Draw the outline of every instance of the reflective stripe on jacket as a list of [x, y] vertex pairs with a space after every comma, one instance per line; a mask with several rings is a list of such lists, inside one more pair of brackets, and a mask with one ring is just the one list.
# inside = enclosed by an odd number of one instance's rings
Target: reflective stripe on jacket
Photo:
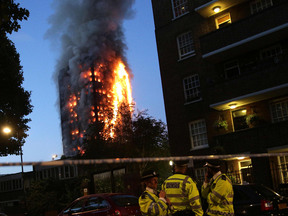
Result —
[[154, 216], [159, 215], [163, 216], [168, 214], [168, 206], [164, 201], [160, 199], [154, 194], [146, 190], [145, 190], [143, 194], [139, 197], [139, 205], [143, 216]]
[[172, 213], [176, 213], [177, 211], [181, 211], [192, 210], [195, 214], [197, 216], [202, 216], [203, 212], [202, 207], [200, 201], [199, 192], [197, 188], [195, 183], [189, 176], [181, 174], [175, 174], [166, 179], [162, 186], [162, 189], [166, 192], [166, 196], [170, 199], [173, 209]]
[[202, 194], [203, 198], [207, 199], [208, 207], [207, 214], [212, 216], [225, 215], [230, 216], [234, 216], [233, 199], [234, 194], [232, 184], [230, 180], [225, 174], [221, 174], [211, 183], [209, 183], [205, 189], [202, 185]]

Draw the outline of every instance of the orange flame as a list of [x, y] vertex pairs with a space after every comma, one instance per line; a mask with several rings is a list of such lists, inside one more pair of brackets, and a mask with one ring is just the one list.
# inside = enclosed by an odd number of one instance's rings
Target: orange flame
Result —
[[[121, 117], [119, 113], [119, 109], [123, 103], [130, 105], [130, 111], [132, 111], [132, 92], [128, 73], [125, 68], [125, 66], [120, 59], [116, 64], [112, 76], [113, 78], [108, 81], [103, 74], [106, 69], [105, 65], [95, 65], [94, 70], [84, 71], [81, 74], [81, 79], [85, 79], [86, 84], [84, 93], [88, 94], [97, 94], [101, 96], [102, 100], [98, 101], [96, 106], [92, 105], [88, 113], [90, 117], [87, 121], [88, 124], [98, 121], [104, 123], [104, 132], [107, 136], [114, 137], [114, 127], [121, 121]], [[70, 111], [70, 124], [73, 124], [74, 129], [70, 131], [72, 136], [72, 140], [84, 137], [85, 130], [75, 128], [75, 124], [76, 126], [79, 119], [80, 122], [83, 117], [80, 113], [77, 113], [78, 108], [81, 95], [80, 92], [70, 95], [69, 100], [67, 104], [68, 111]], [[109, 118], [106, 112], [112, 108], [112, 119]], [[79, 153], [84, 155], [83, 149], [78, 148]], [[100, 82], [102, 87], [95, 87], [95, 85], [98, 86]], [[67, 87], [70, 89], [70, 86]]]
[[[112, 88], [113, 98], [113, 118], [110, 123], [114, 126], [117, 122], [118, 110], [122, 103], [125, 103], [131, 105], [132, 101], [132, 93], [130, 84], [129, 75], [125, 69], [125, 65], [120, 61], [117, 67], [115, 71], [114, 69], [114, 84]], [[110, 136], [113, 137], [114, 133], [113, 132], [113, 126], [110, 132]], [[130, 105], [130, 112], [132, 109]]]

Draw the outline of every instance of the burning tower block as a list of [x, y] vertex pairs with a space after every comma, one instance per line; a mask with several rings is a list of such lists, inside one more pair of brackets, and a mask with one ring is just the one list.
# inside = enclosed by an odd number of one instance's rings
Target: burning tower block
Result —
[[[45, 37], [51, 40], [53, 47], [59, 48], [59, 57], [57, 61], [54, 77], [58, 85], [60, 100], [60, 108], [63, 148], [63, 152], [65, 156], [71, 156], [81, 153], [83, 145], [83, 139], [90, 124], [94, 122], [102, 122], [105, 124], [104, 128], [106, 133], [113, 137], [113, 126], [111, 130], [111, 125], [117, 125], [119, 112], [119, 108], [123, 103], [128, 104], [132, 103], [131, 91], [129, 77], [127, 72], [128, 66], [125, 55], [127, 48], [125, 42], [123, 20], [132, 18], [134, 14], [132, 6], [136, 0], [127, 0], [123, 1], [113, 0], [97, 0], [81, 1], [77, 0], [61, 1], [54, 0], [53, 5], [56, 12], [47, 19], [51, 26], [46, 32]], [[111, 110], [111, 116], [106, 113]]]
[[122, 104], [131, 105], [132, 103], [132, 96], [129, 75], [125, 69], [125, 65], [120, 60], [103, 63], [93, 62], [90, 67], [79, 65], [77, 76], [69, 68], [62, 69], [59, 73], [58, 82], [59, 80], [59, 89], [60, 103], [63, 152], [65, 156], [74, 156], [79, 153], [83, 154], [82, 143], [86, 131], [91, 123], [100, 122], [104, 124], [104, 133], [113, 137], [113, 126], [117, 124], [121, 119], [119, 112], [119, 108]]

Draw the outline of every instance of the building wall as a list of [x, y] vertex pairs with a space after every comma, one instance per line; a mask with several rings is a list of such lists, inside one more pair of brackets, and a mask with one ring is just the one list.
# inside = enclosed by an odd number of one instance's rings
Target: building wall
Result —
[[[176, 156], [183, 155], [205, 155], [215, 153], [215, 147], [220, 146], [227, 153], [238, 153], [264, 151], [268, 148], [287, 145], [285, 133], [279, 133], [281, 127], [287, 127], [286, 123], [273, 124], [270, 103], [275, 100], [287, 97], [288, 93], [287, 85], [288, 81], [287, 71], [288, 67], [288, 21], [287, 16], [288, 2], [281, 0], [273, 0], [273, 6], [251, 15], [250, 5], [253, 1], [244, 1], [209, 17], [201, 16], [200, 8], [216, 1], [201, 0], [187, 1], [189, 12], [177, 18], [173, 18], [172, 1], [152, 0], [156, 38], [161, 77], [170, 144], [171, 154]], [[205, 119], [209, 148], [192, 150], [189, 123], [201, 119]], [[244, 130], [235, 133], [232, 112], [245, 107], [248, 115], [253, 112], [257, 113], [259, 120], [256, 125], [251, 125]], [[185, 98], [183, 80], [193, 75], [198, 75], [202, 100], [188, 103]], [[195, 51], [190, 57], [182, 59], [179, 56], [177, 38], [182, 34], [191, 31]], [[225, 69], [227, 63], [237, 59], [239, 70], [239, 75], [228, 78]], [[263, 59], [262, 54], [263, 50], [276, 45], [281, 45], [281, 52], [274, 57]], [[222, 28], [217, 29], [215, 18], [230, 13], [232, 23]], [[215, 104], [224, 104], [234, 100], [241, 98], [240, 102], [244, 104], [234, 109], [218, 109]], [[214, 130], [213, 123], [220, 118], [228, 122], [228, 130]], [[268, 176], [269, 172], [258, 173], [258, 177], [267, 178], [261, 174]], [[262, 162], [253, 159], [256, 167]], [[261, 34], [252, 40], [253, 36]], [[258, 95], [253, 98], [248, 95]], [[278, 87], [280, 91], [273, 91]], [[280, 26], [280, 30], [274, 30]], [[247, 143], [241, 143], [242, 139]], [[199, 166], [194, 162], [195, 167]], [[270, 180], [266, 184], [271, 184]]]

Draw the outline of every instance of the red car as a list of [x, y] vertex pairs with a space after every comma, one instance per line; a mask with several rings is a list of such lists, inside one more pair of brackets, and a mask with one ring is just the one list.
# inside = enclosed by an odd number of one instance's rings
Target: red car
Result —
[[72, 215], [85, 216], [142, 216], [138, 202], [138, 197], [126, 194], [118, 193], [104, 193], [102, 194], [95, 194], [84, 196], [79, 198], [74, 201], [63, 210], [61, 212], [58, 216], [68, 216]]

